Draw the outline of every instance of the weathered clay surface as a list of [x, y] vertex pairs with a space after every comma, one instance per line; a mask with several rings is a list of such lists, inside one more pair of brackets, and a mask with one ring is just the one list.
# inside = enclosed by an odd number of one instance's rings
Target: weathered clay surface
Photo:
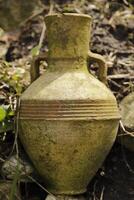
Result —
[[[24, 119], [19, 122], [21, 123], [20, 128], [21, 133], [20, 137], [25, 148], [41, 176], [43, 177], [45, 185], [49, 191], [55, 194], [77, 194], [85, 192], [88, 184], [91, 179], [101, 165], [105, 158], [115, 139], [118, 126], [117, 120], [95, 120], [91, 121], [79, 120], [72, 121], [72, 120], [66, 121], [61, 120], [50, 121], [40, 120], [40, 124], [38, 120], [24, 120]], [[22, 128], [25, 127], [25, 130]]]

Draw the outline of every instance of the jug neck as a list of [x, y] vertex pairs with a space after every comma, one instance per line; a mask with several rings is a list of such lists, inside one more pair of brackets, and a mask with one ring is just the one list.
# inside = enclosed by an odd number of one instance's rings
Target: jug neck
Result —
[[88, 71], [87, 66], [87, 59], [85, 59], [81, 57], [71, 58], [72, 57], [68, 58], [57, 58], [59, 59], [55, 58], [51, 58], [51, 56], [48, 60], [48, 64], [49, 68], [48, 66], [49, 71], [57, 71], [61, 72], [68, 71], [75, 71], [73, 70], [82, 71]]
[[48, 43], [49, 53], [49, 66], [55, 59], [55, 62], [59, 62], [61, 61], [66, 63], [69, 62], [77, 63], [79, 59], [82, 60], [82, 58], [84, 63], [87, 58], [87, 56], [89, 47], [90, 35], [91, 21], [91, 17], [87, 15], [81, 14], [83, 15], [79, 14], [66, 13], [64, 14], [57, 14], [49, 15], [45, 17], [46, 26]]

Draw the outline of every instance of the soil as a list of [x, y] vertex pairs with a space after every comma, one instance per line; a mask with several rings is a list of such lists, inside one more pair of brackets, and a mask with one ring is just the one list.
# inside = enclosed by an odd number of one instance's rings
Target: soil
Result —
[[[117, 98], [118, 103], [128, 94], [133, 91], [134, 85], [134, 32], [133, 34], [134, 24], [131, 17], [133, 13], [133, 1], [120, 0], [116, 1], [108, 1], [104, 0], [100, 1], [80, 1], [69, 1], [55, 1], [54, 10], [56, 12], [63, 12], [68, 9], [70, 12], [74, 11], [89, 14], [93, 17], [91, 44], [91, 51], [102, 54], [106, 58], [108, 66], [108, 80], [109, 86]], [[125, 148], [123, 145], [118, 143], [118, 137], [104, 163], [88, 186], [87, 196], [89, 200], [134, 200], [134, 153]], [[46, 9], [40, 14], [30, 20], [18, 30], [16, 35], [11, 39], [10, 39], [5, 58], [6, 61], [13, 62], [29, 55], [32, 48], [38, 45], [42, 29], [43, 19], [44, 21], [44, 15], [48, 13], [49, 1], [41, 1], [46, 3]], [[20, 186], [22, 199], [27, 200], [37, 199], [41, 200], [45, 198], [46, 194], [36, 183], [21, 183]], [[7, 136], [5, 141], [1, 143], [0, 152], [2, 160], [6, 158], [10, 155], [14, 141], [14, 135], [11, 131]], [[96, 74], [98, 67], [96, 64], [89, 66], [91, 73]], [[43, 53], [47, 48], [47, 41], [45, 37], [43, 43], [41, 50]], [[8, 89], [4, 87], [3, 91], [5, 94]], [[74, 5], [72, 10], [72, 4]]]

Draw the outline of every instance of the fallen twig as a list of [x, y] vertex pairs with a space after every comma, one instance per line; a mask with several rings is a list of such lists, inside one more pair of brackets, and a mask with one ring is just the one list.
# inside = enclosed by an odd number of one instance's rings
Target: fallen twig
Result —
[[32, 177], [30, 176], [27, 177], [30, 179], [35, 183], [42, 189], [46, 192], [51, 195], [56, 199], [55, 195], [54, 195], [51, 193], [43, 186]]
[[104, 191], [105, 187], [103, 186], [100, 197], [100, 200], [103, 200], [104, 195]]
[[116, 82], [110, 79], [108, 80], [115, 86], [120, 89], [121, 87], [121, 85], [120, 85]]
[[48, 14], [51, 15], [53, 13], [54, 7], [54, 1], [52, 0], [50, 0], [50, 6]]
[[93, 189], [93, 200], [96, 200], [96, 193], [95, 195], [96, 190], [96, 186], [98, 181], [97, 180], [94, 184]]
[[130, 78], [130, 74], [117, 74], [113, 75], [108, 75], [108, 79], [119, 79]]
[[46, 26], [44, 22], [43, 25], [43, 26], [40, 38], [39, 42], [39, 46], [38, 44], [39, 47], [39, 51], [41, 49], [43, 41], [45, 37]]
[[0, 158], [0, 162], [4, 162], [6, 161], [2, 158]]
[[[124, 132], [123, 134], [120, 134], [118, 136], [124, 136], [124, 135], [128, 135], [132, 137], [134, 137], [134, 132], [130, 132], [126, 130], [122, 122], [120, 119], [120, 126], [123, 131]], [[126, 133], [124, 134], [124, 133]]]

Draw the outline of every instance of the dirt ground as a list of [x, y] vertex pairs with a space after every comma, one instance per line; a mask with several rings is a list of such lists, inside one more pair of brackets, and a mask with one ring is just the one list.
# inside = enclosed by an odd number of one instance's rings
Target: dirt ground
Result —
[[[133, 21], [134, 17], [134, 1], [119, 0], [115, 1], [98, 0], [90, 1], [69, 1], [54, 1], [53, 12], [70, 12], [85, 13], [91, 15], [93, 19], [92, 30], [92, 34], [90, 47], [93, 52], [102, 54], [106, 58], [108, 66], [108, 83], [110, 88], [113, 92], [117, 99], [118, 103], [128, 94], [134, 90], [134, 25]], [[123, 145], [118, 143], [120, 131], [119, 131], [117, 139], [104, 163], [88, 186], [87, 197], [90, 200], [134, 200], [134, 153], [125, 148]], [[27, 74], [29, 70], [29, 66], [31, 51], [39, 42], [43, 25], [44, 17], [48, 12], [50, 8], [50, 4], [49, 1], [41, 1], [44, 2], [45, 8], [43, 12], [29, 20], [20, 28], [3, 36], [0, 40], [0, 45], [6, 49], [2, 58], [7, 62], [25, 69], [26, 73], [26, 78], [19, 79], [21, 87], [21, 92], [29, 85], [29, 78]], [[35, 183], [20, 183], [21, 197], [22, 200], [41, 200], [47, 195], [42, 188]], [[12, 129], [6, 131], [5, 137], [3, 141], [3, 133], [0, 132], [0, 167], [6, 159], [11, 156], [11, 152], [13, 147], [15, 137]], [[18, 89], [18, 85], [12, 85], [5, 79], [0, 81], [0, 103], [6, 105], [10, 104], [10, 102], [14, 103]], [[91, 73], [96, 74], [97, 72], [97, 65], [92, 65], [90, 66]], [[41, 50], [43, 53], [47, 48], [47, 42], [45, 37], [43, 43]], [[11, 117], [9, 121], [13, 124], [13, 117]], [[1, 176], [1, 180], [5, 179]], [[5, 199], [0, 197], [0, 200]]]

